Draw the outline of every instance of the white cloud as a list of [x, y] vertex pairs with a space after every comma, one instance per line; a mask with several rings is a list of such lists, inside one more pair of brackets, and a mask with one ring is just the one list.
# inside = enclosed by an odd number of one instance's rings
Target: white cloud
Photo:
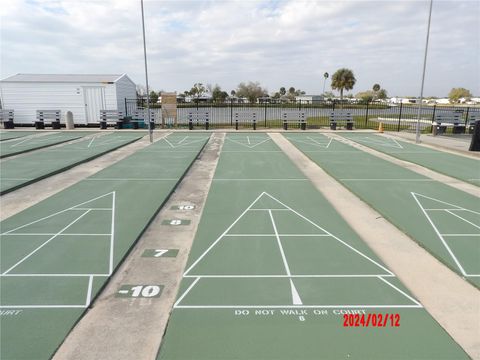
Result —
[[[218, 83], [228, 92], [242, 81], [259, 81], [271, 91], [283, 86], [294, 86], [318, 94], [322, 89], [324, 71], [332, 72], [341, 67], [349, 67], [354, 70], [357, 80], [354, 92], [367, 89], [377, 82], [387, 89], [391, 95], [417, 95], [419, 91], [428, 7], [428, 1], [198, 1], [145, 1], [145, 8], [149, 62], [149, 77], [153, 88], [183, 91], [195, 82]], [[1, 72], [3, 77], [19, 72], [80, 73], [127, 73], [137, 82], [144, 82], [139, 0], [80, 1], [76, 0], [7, 0], [0, 10]], [[425, 93], [429, 95], [446, 95], [452, 87], [464, 86], [480, 96], [479, 41], [480, 3], [476, 1], [436, 1], [434, 3]]]

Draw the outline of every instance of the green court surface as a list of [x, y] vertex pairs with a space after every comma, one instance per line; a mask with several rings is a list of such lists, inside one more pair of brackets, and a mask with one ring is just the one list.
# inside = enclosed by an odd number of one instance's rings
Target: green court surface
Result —
[[140, 139], [143, 134], [130, 132], [122, 133], [117, 133], [107, 134], [99, 134], [74, 143], [64, 145], [59, 147], [49, 148], [20, 157], [11, 159], [6, 159], [0, 163], [0, 194], [4, 194], [42, 179], [68, 169], [79, 164], [93, 159], [106, 153]]
[[[167, 329], [157, 359], [391, 359], [395, 358], [464, 359], [468, 357], [463, 351], [423, 308], [394, 275], [335, 211], [332, 207], [267, 135], [242, 133], [227, 135]], [[400, 327], [343, 327], [343, 314], [400, 314]]]
[[372, 134], [342, 133], [341, 135], [358, 143], [400, 159], [415, 163], [435, 171], [476, 185], [480, 185], [480, 160], [467, 157], [437, 150], [430, 148], [391, 138]]
[[480, 202], [477, 197], [426, 177], [343, 143], [321, 135], [288, 134], [287, 138], [315, 162], [360, 198], [373, 207], [389, 221], [404, 232], [457, 273], [480, 288]]
[[169, 135], [168, 140], [160, 140], [86, 179], [7, 219], [0, 224], [1, 276], [0, 306], [1, 322], [1, 359], [49, 359], [74, 325], [79, 319], [170, 194], [208, 139], [208, 135], [189, 135], [188, 142], [182, 134]]
[[8, 140], [13, 139], [20, 138], [26, 136], [37, 134], [39, 132], [31, 131], [0, 131], [0, 141]]
[[37, 135], [21, 137], [17, 139], [13, 139], [9, 141], [2, 141], [0, 144], [0, 158], [3, 158], [38, 149], [55, 145], [80, 138], [87, 135], [92, 135], [92, 132], [83, 132], [77, 131], [67, 132], [61, 131], [63, 132], [53, 132], [46, 135], [39, 136]]

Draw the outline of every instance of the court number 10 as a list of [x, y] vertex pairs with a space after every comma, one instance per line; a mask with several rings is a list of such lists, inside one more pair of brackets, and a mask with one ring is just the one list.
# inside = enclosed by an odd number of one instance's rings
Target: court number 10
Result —
[[134, 297], [147, 297], [145, 298], [158, 296], [161, 290], [160, 286], [154, 285], [148, 285], [146, 286], [140, 285], [131, 288], [131, 296]]

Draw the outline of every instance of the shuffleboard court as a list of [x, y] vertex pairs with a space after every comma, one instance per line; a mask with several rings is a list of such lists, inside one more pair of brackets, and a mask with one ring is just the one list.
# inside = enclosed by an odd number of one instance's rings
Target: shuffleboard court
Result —
[[71, 144], [67, 144], [59, 147], [49, 148], [17, 158], [11, 159], [6, 159], [0, 163], [0, 194], [4, 194], [47, 177], [66, 170], [81, 163], [91, 160], [106, 153], [133, 142], [137, 140], [142, 136], [137, 133], [123, 133], [99, 134]]
[[[227, 134], [171, 317], [157, 359], [310, 359], [329, 358], [386, 359], [396, 358], [463, 359], [468, 357], [385, 265], [351, 229], [332, 207], [267, 135]], [[399, 314], [401, 323], [399, 327], [343, 327], [343, 314], [363, 314], [366, 318], [379, 313]]]
[[471, 158], [442, 151], [414, 144], [404, 141], [373, 134], [343, 133], [342, 136], [376, 150], [400, 159], [415, 163], [435, 171], [476, 185], [480, 185], [480, 160]]
[[84, 132], [76, 131], [68, 132], [63, 131], [59, 132], [53, 132], [46, 135], [38, 136], [28, 136], [6, 141], [0, 143], [0, 158], [4, 158], [10, 156], [55, 145], [80, 138], [87, 135], [92, 135], [92, 132]]
[[13, 139], [19, 138], [31, 135], [37, 134], [39, 132], [31, 131], [0, 131], [0, 141], [8, 140]]
[[[0, 359], [49, 359], [74, 325], [79, 319], [170, 194], [208, 140], [208, 136], [189, 136], [200, 140], [190, 144], [189, 151], [156, 152], [166, 143], [161, 140], [139, 151], [90, 177], [1, 222], [0, 246], [1, 254], [0, 312], [2, 325]], [[168, 136], [169, 143], [176, 145], [181, 139], [181, 133]]]
[[477, 197], [426, 177], [348, 145], [319, 134], [314, 136], [317, 143], [330, 143], [329, 148], [323, 148], [307, 143], [303, 134], [288, 134], [287, 138], [308, 156], [332, 176], [380, 213], [389, 221], [408, 235], [454, 271], [478, 287], [480, 287], [480, 203]]

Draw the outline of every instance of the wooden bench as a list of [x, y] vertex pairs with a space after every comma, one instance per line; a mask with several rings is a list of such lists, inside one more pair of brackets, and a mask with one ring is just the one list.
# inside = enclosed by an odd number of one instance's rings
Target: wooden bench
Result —
[[304, 111], [284, 111], [286, 112], [282, 112], [283, 128], [284, 130], [288, 130], [289, 124], [296, 124], [302, 130], [306, 130], [307, 121], [306, 120], [306, 116]]
[[342, 124], [342, 126], [348, 130], [352, 130], [353, 128], [353, 123], [354, 123], [352, 114], [348, 111], [334, 111], [330, 113], [330, 129], [332, 130], [336, 130], [337, 128], [337, 124]]
[[434, 134], [444, 134], [448, 126], [453, 126], [452, 133], [457, 134], [465, 133], [465, 124], [463, 121], [461, 112], [437, 112], [434, 117]]
[[473, 134], [475, 126], [475, 122], [478, 120], [480, 120], [480, 112], [476, 111], [469, 113], [467, 120], [467, 125], [469, 134]]
[[4, 128], [7, 129], [13, 129], [14, 127], [14, 110], [12, 109], [0, 109], [0, 123], [3, 123]]
[[210, 129], [209, 128], [209, 122], [211, 118], [210, 111], [206, 110], [199, 110], [201, 109], [197, 110], [189, 111], [187, 117], [190, 131], [191, 130], [193, 130], [194, 123], [195, 124], [197, 125], [195, 126], [204, 125], [206, 130]]
[[253, 130], [256, 130], [257, 122], [259, 118], [259, 114], [256, 112], [235, 112], [234, 116], [235, 120], [235, 127], [237, 131], [239, 127], [239, 123], [251, 122], [253, 127]]
[[[53, 129], [60, 129], [61, 110], [37, 110], [36, 112], [36, 116], [37, 120], [35, 124], [36, 129], [44, 129], [45, 127], [50, 125]], [[51, 121], [48, 125], [47, 121]]]
[[114, 124], [118, 130], [123, 128], [123, 114], [121, 111], [113, 110], [100, 110], [100, 129], [107, 129], [107, 124]]

